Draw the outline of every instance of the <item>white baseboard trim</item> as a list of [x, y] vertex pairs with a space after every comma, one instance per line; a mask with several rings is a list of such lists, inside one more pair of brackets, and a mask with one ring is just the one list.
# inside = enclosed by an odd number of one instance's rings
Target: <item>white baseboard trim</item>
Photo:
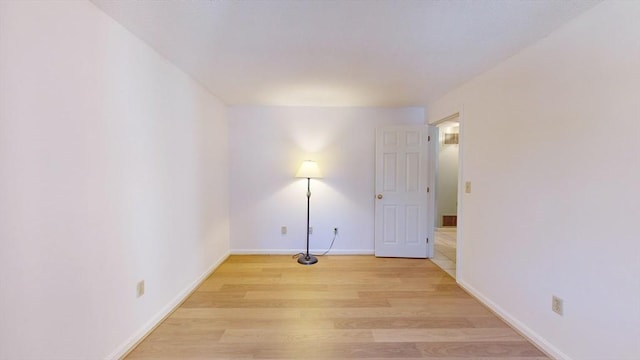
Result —
[[187, 287], [179, 293], [173, 299], [134, 334], [105, 359], [122, 359], [142, 341], [163, 321], [181, 305], [225, 260], [229, 257], [230, 253], [228, 250], [203, 273]]
[[462, 280], [457, 280], [458, 284], [466, 291], [486, 306], [499, 317], [542, 351], [546, 353], [550, 357], [557, 360], [571, 360], [570, 357], [558, 349], [537, 333], [496, 304], [472, 286]]
[[[304, 249], [232, 249], [230, 254], [234, 255], [294, 255], [299, 253], [304, 252]], [[374, 249], [349, 249], [345, 250], [335, 249], [337, 250], [332, 250], [326, 255], [374, 255]], [[310, 249], [310, 253], [317, 256], [327, 250], [315, 249]]]

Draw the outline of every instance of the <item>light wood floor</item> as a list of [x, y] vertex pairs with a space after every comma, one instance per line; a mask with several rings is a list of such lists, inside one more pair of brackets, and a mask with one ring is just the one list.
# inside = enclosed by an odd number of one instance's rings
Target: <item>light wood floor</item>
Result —
[[437, 228], [434, 233], [434, 255], [431, 261], [433, 262], [453, 277], [456, 278], [456, 271], [457, 261], [456, 257], [457, 237], [457, 228]]
[[134, 359], [345, 359], [353, 358], [374, 359], [442, 358], [459, 359], [548, 359], [543, 354], [458, 287], [452, 278], [428, 260], [377, 258], [370, 256], [324, 256], [316, 265], [302, 266], [289, 256], [232, 256], [217, 269], [189, 299], [140, 344], [127, 358]]

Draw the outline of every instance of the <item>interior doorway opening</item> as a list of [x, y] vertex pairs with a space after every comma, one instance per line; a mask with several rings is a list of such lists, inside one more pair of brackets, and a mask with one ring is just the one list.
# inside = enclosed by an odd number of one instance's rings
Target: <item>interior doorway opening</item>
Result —
[[436, 174], [435, 198], [434, 241], [434, 252], [431, 260], [456, 279], [457, 259], [458, 196], [460, 147], [459, 141], [460, 137], [460, 129], [459, 116], [456, 115], [436, 124], [438, 130], [435, 158], [436, 164], [435, 168]]

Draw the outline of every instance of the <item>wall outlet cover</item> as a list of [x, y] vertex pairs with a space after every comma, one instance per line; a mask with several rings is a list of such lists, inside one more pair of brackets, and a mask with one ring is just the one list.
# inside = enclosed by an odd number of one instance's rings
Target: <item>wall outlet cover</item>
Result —
[[137, 296], [138, 298], [144, 295], [145, 291], [145, 284], [144, 280], [137, 282], [136, 290]]
[[563, 314], [563, 300], [560, 298], [556, 296], [552, 296], [552, 311], [562, 316]]

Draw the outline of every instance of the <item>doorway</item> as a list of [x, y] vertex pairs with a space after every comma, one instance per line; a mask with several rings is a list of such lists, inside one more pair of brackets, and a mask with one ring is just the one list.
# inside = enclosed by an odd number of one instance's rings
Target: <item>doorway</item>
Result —
[[437, 142], [434, 158], [436, 162], [435, 168], [436, 174], [435, 198], [434, 241], [434, 252], [431, 260], [456, 279], [457, 261], [457, 244], [458, 234], [457, 230], [458, 220], [458, 197], [460, 146], [459, 142], [460, 136], [460, 126], [459, 117], [457, 114], [436, 124], [437, 130]]

